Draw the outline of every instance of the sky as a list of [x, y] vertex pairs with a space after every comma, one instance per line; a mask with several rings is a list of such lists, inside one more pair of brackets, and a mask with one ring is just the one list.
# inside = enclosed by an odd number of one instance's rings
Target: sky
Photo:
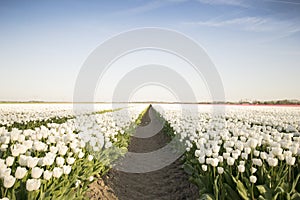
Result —
[[[71, 1], [32, 1], [1, 0], [0, 5], [0, 101], [25, 101], [32, 100], [55, 101], [72, 101], [77, 78], [83, 65], [91, 53], [105, 41], [120, 33], [134, 29], [146, 27], [155, 27], [173, 30], [183, 34], [197, 42], [204, 50], [214, 64], [221, 78], [226, 101], [238, 101], [242, 99], [253, 100], [300, 99], [300, 1], [294, 0], [162, 0], [146, 1], [142, 0], [82, 1], [77, 0]], [[211, 94], [205, 82], [205, 78], [195, 75], [188, 63], [173, 55], [163, 52], [146, 50], [126, 55], [113, 63], [98, 83], [94, 101], [111, 101], [117, 84], [128, 73], [136, 67], [152, 63], [163, 64], [180, 74], [191, 86], [195, 94], [197, 101], [207, 101], [212, 100]], [[176, 93], [166, 86], [156, 84], [140, 85], [133, 91], [129, 91], [131, 101], [174, 101], [178, 100]]]

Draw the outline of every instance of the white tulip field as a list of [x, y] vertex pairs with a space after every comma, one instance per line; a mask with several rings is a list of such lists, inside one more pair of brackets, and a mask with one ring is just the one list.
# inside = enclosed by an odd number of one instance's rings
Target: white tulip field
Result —
[[[119, 150], [126, 149], [128, 142], [130, 129], [134, 128], [135, 121], [146, 106], [135, 106], [125, 109], [107, 110], [107, 105], [96, 106], [100, 112], [88, 112], [73, 116], [72, 113], [72, 106], [68, 105], [1, 105], [0, 140], [0, 176], [1, 198], [6, 199], [68, 199], [75, 198], [82, 199], [89, 183], [93, 181], [96, 176], [104, 174], [110, 168], [110, 162], [118, 158], [119, 154], [114, 155], [110, 155], [110, 149], [117, 146]], [[29, 129], [26, 128], [29, 123]]]
[[[195, 106], [188, 106], [161, 104], [157, 104], [152, 107], [165, 119], [171, 135], [180, 137], [180, 141], [185, 144], [184, 163], [183, 168], [189, 175], [191, 182], [198, 186], [200, 199], [300, 199], [300, 185], [299, 181], [300, 173], [300, 107], [252, 106], [225, 106], [223, 111], [219, 105], [215, 111], [212, 106], [205, 105]], [[107, 172], [111, 167], [111, 163], [126, 153], [131, 134], [141, 118], [148, 105], [144, 104], [134, 104], [127, 107], [120, 105], [117, 109], [107, 104], [96, 105], [95, 111], [86, 111], [74, 114], [72, 105], [68, 104], [0, 104], [0, 199], [84, 199], [89, 184]]]
[[218, 106], [214, 109], [209, 106], [199, 106], [195, 109], [181, 109], [173, 105], [157, 107], [157, 109], [168, 122], [175, 135], [180, 135], [180, 141], [184, 142], [186, 146], [185, 161], [184, 169], [190, 174], [190, 180], [198, 186], [199, 190], [199, 198], [204, 199], [300, 199], [300, 185], [299, 181], [300, 173], [300, 107], [252, 106], [226, 106], [222, 112], [222, 106]]

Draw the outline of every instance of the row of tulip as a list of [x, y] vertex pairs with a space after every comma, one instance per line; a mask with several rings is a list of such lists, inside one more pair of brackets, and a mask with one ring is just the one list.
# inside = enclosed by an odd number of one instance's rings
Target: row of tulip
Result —
[[300, 136], [299, 132], [300, 112], [300, 108], [228, 106], [224, 108], [214, 109], [208, 109], [203, 106], [189, 108], [185, 107], [181, 108], [176, 108], [166, 105], [154, 106], [169, 123], [173, 129], [175, 135], [180, 135], [181, 140], [186, 145], [185, 162], [184, 168], [190, 175], [190, 180], [198, 186], [200, 198], [206, 199], [300, 199]]
[[9, 130], [4, 127], [0, 127], [0, 197], [12, 199], [56, 199], [83, 198], [90, 182], [94, 180], [95, 176], [102, 175], [110, 168], [112, 162], [126, 152], [130, 133], [134, 127], [134, 123], [145, 106], [135, 106], [128, 108], [110, 112], [79, 115], [60, 124], [52, 123], [32, 129], [21, 130], [16, 128]]
[[50, 123], [61, 123], [73, 117], [81, 114], [85, 115], [89, 113], [97, 113], [93, 110], [99, 111], [98, 110], [104, 111], [108, 111], [118, 109], [123, 107], [125, 105], [114, 105], [113, 109], [111, 104], [94, 104], [96, 105], [88, 104], [27, 104], [0, 104], [0, 127], [5, 127], [11, 130], [11, 128], [16, 128], [24, 130], [29, 129]]

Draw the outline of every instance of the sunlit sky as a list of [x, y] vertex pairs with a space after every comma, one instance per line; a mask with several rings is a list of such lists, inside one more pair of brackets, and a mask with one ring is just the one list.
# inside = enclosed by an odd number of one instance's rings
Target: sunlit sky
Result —
[[[286, 99], [300, 99], [300, 1], [294, 0], [162, 0], [146, 1], [142, 0], [98, 1], [29, 1], [1, 0], [0, 8], [0, 101], [25, 101], [32, 100], [55, 101], [72, 101], [75, 82], [82, 65], [93, 50], [103, 42], [115, 35], [132, 29], [144, 27], [159, 27], [175, 30], [193, 39], [204, 49], [215, 65], [222, 79], [225, 95], [227, 101], [238, 101], [242, 99], [257, 100]], [[127, 56], [126, 65], [120, 61], [115, 64], [99, 84], [95, 101], [110, 101], [114, 88], [118, 81], [134, 65], [144, 62], [157, 62], [153, 58], [159, 59], [181, 74], [189, 81], [193, 88], [198, 101], [206, 101], [211, 99], [203, 81], [194, 76], [193, 72], [189, 70], [189, 66], [174, 58], [172, 64], [162, 60], [170, 60], [169, 55], [146, 51]], [[170, 91], [158, 86], [150, 85], [138, 89], [132, 96], [132, 100], [139, 101], [151, 100], [168, 101], [177, 100]]]

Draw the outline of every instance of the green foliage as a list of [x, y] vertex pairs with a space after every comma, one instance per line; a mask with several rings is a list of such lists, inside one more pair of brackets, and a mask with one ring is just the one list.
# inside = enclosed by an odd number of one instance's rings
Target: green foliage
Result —
[[[126, 153], [130, 138], [137, 125], [141, 120], [147, 110], [146, 108], [139, 116], [124, 132], [120, 132], [115, 136], [118, 140], [113, 141], [113, 145], [111, 148], [105, 149], [99, 152], [93, 152], [91, 146], [87, 145], [84, 150], [85, 157], [81, 158], [75, 156], [76, 160], [72, 167], [71, 173], [67, 175], [63, 175], [59, 178], [52, 178], [48, 181], [41, 178], [41, 186], [39, 190], [30, 192], [26, 191], [26, 181], [29, 177], [29, 171], [27, 174], [21, 181], [16, 182], [12, 188], [6, 190], [3, 186], [3, 180], [0, 178], [0, 197], [5, 196], [11, 199], [40, 199], [44, 200], [59, 199], [86, 199], [86, 193], [89, 189], [89, 185], [97, 178], [90, 180], [91, 177], [100, 177], [107, 173], [111, 167], [112, 163], [121, 157]], [[54, 123], [61, 124], [74, 117], [68, 117], [64, 118], [53, 118], [48, 120], [38, 121], [31, 121], [26, 124], [20, 124], [16, 123], [11, 126], [11, 128], [16, 128], [24, 130], [29, 128], [34, 129], [42, 125], [47, 126], [48, 123]], [[93, 114], [101, 114], [120, 110], [121, 108], [113, 110], [105, 110]], [[47, 166], [46, 169], [52, 171], [55, 166]], [[94, 159], [90, 160], [88, 159], [88, 155], [93, 155]], [[16, 169], [12, 165], [12, 174], [14, 174]], [[38, 156], [32, 153], [31, 153], [32, 156]], [[10, 152], [5, 152], [6, 154], [10, 154]]]
[[23, 123], [15, 122], [11, 125], [8, 125], [10, 126], [0, 124], [0, 127], [4, 127], [9, 131], [10, 131], [14, 128], [16, 128], [20, 130], [25, 130], [30, 129], [34, 130], [35, 128], [43, 126], [47, 126], [47, 124], [51, 123], [62, 124], [66, 122], [67, 120], [75, 118], [72, 116], [68, 116], [70, 117], [55, 117], [48, 119], [45, 120], [29, 121], [27, 123]]
[[297, 163], [293, 166], [288, 166], [286, 163], [282, 162], [277, 167], [271, 167], [265, 164], [259, 168], [255, 175], [257, 178], [257, 182], [253, 185], [248, 178], [253, 174], [249, 171], [252, 165], [245, 166], [247, 170], [243, 173], [239, 173], [236, 164], [232, 166], [228, 166], [225, 162], [218, 165], [224, 167], [224, 174], [216, 174], [216, 167], [212, 167], [211, 165], [207, 165], [207, 171], [202, 171], [201, 165], [195, 157], [194, 154], [196, 147], [194, 146], [191, 151], [185, 153], [185, 160], [184, 169], [190, 176], [190, 181], [198, 186], [200, 198], [205, 199], [205, 198], [222, 199], [242, 199], [246, 200], [253, 199], [262, 199], [269, 200], [267, 199], [277, 200], [275, 199], [284, 200], [295, 199], [299, 198], [299, 181], [300, 177], [299, 170], [299, 157], [297, 157]]

